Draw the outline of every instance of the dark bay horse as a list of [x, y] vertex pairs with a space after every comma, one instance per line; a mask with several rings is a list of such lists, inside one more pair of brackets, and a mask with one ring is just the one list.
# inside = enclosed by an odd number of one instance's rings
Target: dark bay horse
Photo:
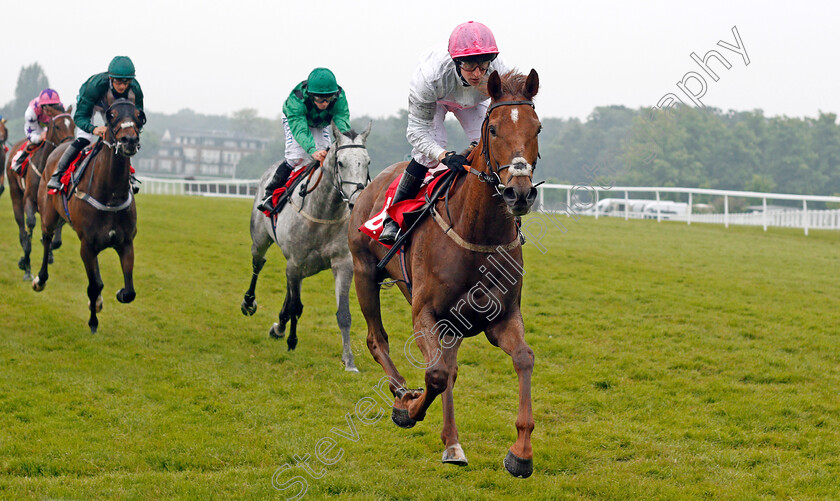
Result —
[[133, 240], [136, 234], [136, 206], [129, 182], [131, 157], [140, 149], [139, 132], [145, 121], [145, 116], [130, 99], [116, 99], [108, 92], [104, 104], [107, 133], [101, 141], [101, 150], [84, 171], [73, 194], [67, 197], [61, 194], [49, 195], [47, 183], [66, 147], [62, 145], [51, 154], [43, 172], [38, 197], [42, 223], [44, 254], [41, 268], [32, 285], [35, 291], [44, 290], [48, 277], [48, 253], [54, 231], [62, 218], [77, 232], [81, 243], [81, 257], [87, 273], [90, 316], [88, 324], [93, 334], [99, 325], [96, 315], [102, 308], [101, 292], [104, 287], [99, 273], [98, 254], [106, 248], [114, 248], [119, 256], [124, 277], [124, 286], [115, 296], [120, 303], [132, 302], [136, 295], [133, 284], [134, 249]]
[[[9, 156], [7, 168], [10, 194], [15, 219], [19, 228], [19, 239], [23, 254], [18, 263], [18, 267], [24, 271], [24, 280], [32, 280], [30, 262], [31, 243], [33, 231], [35, 224], [35, 214], [38, 208], [38, 190], [40, 185], [42, 170], [49, 156], [60, 144], [72, 140], [75, 128], [74, 122], [72, 118], [72, 106], [67, 110], [58, 110], [49, 107], [45, 108], [47, 114], [50, 118], [41, 147], [30, 155], [28, 166], [23, 176], [16, 174], [11, 168], [13, 154]], [[58, 249], [61, 245], [61, 226], [58, 226], [50, 250]], [[23, 139], [15, 144], [10, 151], [16, 153], [27, 140]]]
[[257, 208], [265, 187], [273, 173], [273, 167], [263, 175], [252, 209], [250, 228], [252, 240], [252, 276], [249, 288], [241, 304], [242, 314], [251, 315], [256, 311], [255, 289], [258, 276], [266, 261], [264, 256], [273, 242], [278, 244], [286, 259], [286, 295], [279, 319], [269, 330], [270, 337], [279, 338], [285, 334], [286, 323], [290, 321], [290, 333], [287, 339], [288, 350], [293, 350], [297, 342], [296, 327], [303, 310], [301, 299], [301, 286], [303, 279], [330, 268], [334, 277], [337, 310], [336, 316], [342, 339], [342, 361], [346, 371], [357, 372], [350, 342], [351, 316], [349, 306], [349, 292], [352, 282], [353, 265], [346, 239], [349, 214], [357, 197], [369, 180], [370, 157], [364, 145], [370, 132], [370, 125], [360, 135], [350, 130], [347, 134], [341, 133], [332, 123], [331, 128], [334, 139], [323, 164], [309, 184], [310, 194], [300, 197], [300, 185], [293, 193], [286, 207], [280, 212], [274, 223]]
[[8, 139], [8, 132], [6, 125], [7, 120], [4, 118], [0, 118], [0, 194], [1, 196], [5, 188], [4, 182], [5, 178], [6, 152], [6, 143]]
[[408, 428], [424, 418], [434, 399], [442, 393], [444, 462], [465, 465], [467, 461], [459, 442], [454, 416], [453, 389], [457, 375], [457, 351], [463, 339], [484, 332], [489, 342], [511, 355], [519, 381], [519, 409], [516, 421], [517, 439], [504, 458], [505, 468], [516, 477], [528, 477], [533, 469], [530, 435], [533, 429], [530, 388], [534, 354], [524, 339], [524, 325], [520, 309], [523, 268], [523, 258], [515, 217], [528, 213], [537, 193], [531, 178], [538, 158], [538, 135], [541, 125], [531, 102], [539, 87], [538, 75], [533, 69], [527, 77], [513, 72], [502, 77], [494, 71], [489, 78], [487, 87], [491, 101], [468, 173], [455, 179], [447, 201], [437, 201], [433, 217], [421, 221], [409, 239], [403, 264], [398, 257], [391, 260], [384, 271], [395, 281], [411, 306], [414, 338], [424, 358], [411, 363], [425, 370], [425, 390], [407, 389], [405, 379], [396, 368], [390, 356], [388, 337], [382, 324], [379, 283], [385, 278], [376, 269], [387, 249], [356, 229], [381, 210], [388, 185], [405, 169], [407, 161], [388, 167], [364, 190], [351, 217], [349, 233], [357, 295], [368, 326], [367, 344], [370, 352], [385, 371], [394, 400], [392, 418], [397, 425]]

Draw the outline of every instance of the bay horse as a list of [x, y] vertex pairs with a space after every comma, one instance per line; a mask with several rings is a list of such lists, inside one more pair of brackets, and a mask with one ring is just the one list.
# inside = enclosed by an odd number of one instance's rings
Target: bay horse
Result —
[[[526, 77], [513, 71], [501, 76], [495, 71], [489, 76], [487, 88], [491, 101], [467, 172], [455, 179], [445, 201], [435, 202], [432, 217], [419, 221], [404, 250], [404, 260], [393, 258], [383, 270], [397, 285], [411, 306], [414, 339], [424, 358], [411, 363], [425, 370], [425, 389], [409, 389], [390, 356], [388, 336], [381, 321], [380, 284], [384, 278], [376, 266], [388, 249], [356, 229], [382, 209], [387, 188], [403, 171], [408, 162], [395, 163], [378, 175], [360, 196], [349, 225], [349, 243], [354, 263], [355, 284], [360, 306], [368, 326], [367, 345], [374, 359], [383, 367], [394, 400], [392, 419], [400, 427], [409, 428], [423, 419], [435, 398], [442, 394], [443, 424], [441, 436], [445, 449], [441, 461], [465, 466], [468, 462], [460, 444], [454, 415], [453, 388], [458, 374], [457, 351], [463, 339], [484, 332], [489, 342], [511, 356], [519, 382], [519, 408], [516, 422], [517, 438], [504, 459], [504, 467], [516, 477], [530, 477], [533, 466], [530, 436], [534, 427], [530, 391], [534, 354], [524, 339], [524, 324], [520, 308], [522, 284], [520, 279], [524, 272], [520, 238], [515, 218], [529, 212], [537, 194], [531, 177], [538, 158], [538, 136], [541, 126], [532, 101], [540, 86], [535, 69]], [[407, 347], [406, 357], [414, 359]]]
[[0, 117], [0, 194], [1, 196], [5, 189], [4, 183], [5, 179], [6, 151], [7, 147], [5, 143], [8, 139], [8, 131], [6, 125], [7, 119]]
[[[42, 144], [39, 149], [30, 155], [27, 168], [23, 176], [17, 174], [11, 168], [13, 154], [9, 157], [7, 166], [10, 194], [15, 220], [19, 228], [19, 239], [23, 254], [18, 263], [18, 267], [25, 272], [23, 280], [32, 281], [30, 259], [32, 234], [35, 224], [35, 214], [38, 209], [38, 191], [40, 184], [42, 170], [49, 156], [60, 144], [72, 140], [75, 128], [75, 124], [72, 118], [72, 105], [67, 110], [45, 107], [46, 112], [50, 119], [47, 126]], [[59, 226], [51, 245], [51, 251], [58, 249], [61, 245], [61, 226]], [[16, 153], [28, 139], [23, 139], [15, 144], [10, 151]], [[52, 262], [52, 252], [50, 252], [50, 262]]]
[[[346, 371], [357, 372], [350, 342], [351, 317], [349, 307], [349, 291], [353, 278], [353, 266], [346, 238], [349, 215], [358, 195], [368, 183], [370, 158], [365, 145], [372, 123], [360, 134], [351, 130], [345, 135], [332, 123], [330, 127], [334, 140], [322, 165], [309, 181], [301, 181], [302, 189], [295, 189], [285, 207], [277, 216], [275, 224], [257, 208], [267, 185], [273, 175], [273, 167], [265, 172], [257, 189], [250, 220], [252, 267], [252, 276], [249, 288], [241, 304], [241, 311], [246, 315], [253, 315], [257, 308], [255, 293], [257, 278], [266, 261], [264, 257], [272, 243], [277, 243], [286, 258], [286, 295], [278, 321], [269, 329], [269, 335], [276, 340], [284, 336], [286, 323], [291, 321], [287, 345], [289, 350], [294, 350], [297, 344], [296, 326], [303, 309], [301, 301], [301, 284], [303, 279], [329, 268], [333, 272], [337, 310], [336, 316], [343, 343], [342, 361]], [[301, 197], [310, 182], [315, 184], [305, 196]]]
[[137, 109], [132, 99], [115, 99], [110, 91], [102, 103], [107, 131], [100, 143], [101, 150], [91, 161], [79, 180], [73, 195], [48, 194], [47, 183], [67, 145], [62, 145], [51, 154], [44, 170], [38, 196], [38, 204], [41, 214], [44, 254], [40, 271], [31, 284], [37, 293], [43, 290], [48, 279], [48, 253], [55, 228], [63, 218], [75, 230], [81, 242], [80, 254], [86, 270], [88, 281], [87, 293], [89, 301], [90, 316], [88, 324], [93, 334], [98, 328], [97, 312], [101, 311], [103, 302], [100, 294], [103, 288], [97, 255], [106, 248], [114, 248], [119, 256], [125, 285], [115, 296], [120, 303], [130, 303], [136, 296], [133, 284], [134, 251], [133, 240], [136, 234], [136, 205], [129, 182], [131, 157], [140, 149], [139, 132], [145, 122], [145, 114]]

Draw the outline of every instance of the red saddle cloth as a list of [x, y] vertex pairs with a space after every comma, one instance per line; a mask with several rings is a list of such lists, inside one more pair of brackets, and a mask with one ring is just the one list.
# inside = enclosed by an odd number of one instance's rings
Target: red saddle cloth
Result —
[[[362, 225], [359, 230], [377, 241], [382, 231], [386, 213], [399, 224], [402, 230], [406, 230], [404, 214], [421, 208], [425, 203], [425, 196], [433, 192], [438, 182], [446, 176], [439, 175], [449, 170], [444, 167], [429, 172], [424, 180], [424, 183], [414, 198], [401, 201], [392, 205], [391, 203], [400, 181], [401, 175], [394, 179], [386, 191], [385, 203], [382, 210]], [[382, 244], [390, 249], [391, 245]]]
[[[294, 171], [293, 171], [284, 185], [276, 189], [275, 190], [272, 195], [272, 206], [276, 207], [278, 201], [285, 192], [287, 191], [288, 187], [292, 186], [297, 178], [301, 176], [303, 172], [307, 170], [306, 168], [300, 168]], [[268, 211], [263, 211], [265, 215], [270, 216], [272, 212]]]
[[[61, 191], [66, 194], [69, 194], [70, 187], [72, 184], [72, 177], [77, 168], [82, 164], [87, 157], [91, 155], [95, 148], [84, 148], [70, 164], [65, 172], [61, 177], [62, 189]], [[130, 164], [129, 168], [132, 175], [135, 173], [135, 169]], [[51, 194], [55, 194], [56, 190], [52, 189], [48, 192]]]

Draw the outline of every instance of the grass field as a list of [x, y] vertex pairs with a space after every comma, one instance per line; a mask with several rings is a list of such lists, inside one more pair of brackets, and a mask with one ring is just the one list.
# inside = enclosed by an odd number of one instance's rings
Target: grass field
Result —
[[[331, 273], [325, 272], [304, 282], [299, 348], [293, 353], [266, 335], [281, 305], [284, 286], [282, 254], [272, 249], [257, 289], [258, 313], [244, 318], [238, 307], [250, 277], [249, 200], [141, 196], [135, 270], [136, 301], [121, 306], [113, 297], [122, 284], [117, 257], [111, 249], [100, 256], [105, 302], [97, 335], [88, 332], [84, 275], [75, 234], [67, 228], [46, 291], [36, 295], [15, 265], [20, 255], [8, 194], [0, 202], [0, 499], [286, 499], [297, 490], [276, 491], [271, 480], [278, 468], [308, 454], [315, 478], [297, 467], [277, 474], [276, 485], [302, 474], [309, 486], [304, 499], [701, 499], [838, 499], [840, 488], [840, 233], [791, 231], [605, 219], [565, 220], [567, 233], [555, 229], [544, 238], [545, 255], [527, 245], [523, 305], [528, 341], [536, 355], [533, 385], [535, 474], [529, 479], [514, 479], [503, 468], [502, 459], [515, 438], [517, 381], [509, 357], [479, 336], [463, 342], [455, 401], [461, 442], [471, 463], [464, 468], [440, 464], [440, 401], [434, 403], [426, 421], [407, 431], [392, 425], [388, 413], [373, 425], [355, 421], [355, 437], [345, 418], [384, 374], [366, 351], [364, 322], [351, 292], [352, 336], [359, 375], [342, 371]], [[384, 292], [384, 314], [396, 362], [412, 387], [422, 385], [423, 372], [411, 367], [400, 351], [411, 329], [408, 306], [395, 289]], [[323, 437], [335, 437], [334, 464], [324, 466], [313, 457]]]

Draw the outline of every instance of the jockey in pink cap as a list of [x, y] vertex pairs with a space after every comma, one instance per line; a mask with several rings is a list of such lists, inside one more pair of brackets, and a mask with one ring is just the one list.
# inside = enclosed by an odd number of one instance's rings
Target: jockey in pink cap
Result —
[[[392, 204], [415, 196], [429, 168], [442, 163], [452, 170], [463, 171], [467, 161], [464, 156], [446, 151], [447, 139], [444, 120], [447, 113], [452, 112], [462, 126], [469, 141], [479, 141], [480, 129], [489, 104], [489, 97], [486, 92], [486, 82], [489, 75], [494, 71], [504, 74], [511, 69], [497, 57], [499, 52], [493, 33], [483, 24], [471, 21], [457, 26], [449, 37], [448, 50], [432, 49], [423, 55], [410, 83], [407, 138], [413, 148], [412, 158], [401, 179]], [[387, 217], [379, 241], [391, 245], [397, 238], [400, 229], [397, 223]]]
[[29, 155], [40, 146], [43, 140], [50, 117], [47, 113], [47, 108], [52, 108], [63, 112], [64, 108], [58, 93], [54, 89], [47, 88], [42, 91], [37, 98], [33, 99], [26, 108], [24, 128], [28, 141], [24, 149], [17, 152], [12, 162], [11, 169], [19, 175], [22, 164]]

